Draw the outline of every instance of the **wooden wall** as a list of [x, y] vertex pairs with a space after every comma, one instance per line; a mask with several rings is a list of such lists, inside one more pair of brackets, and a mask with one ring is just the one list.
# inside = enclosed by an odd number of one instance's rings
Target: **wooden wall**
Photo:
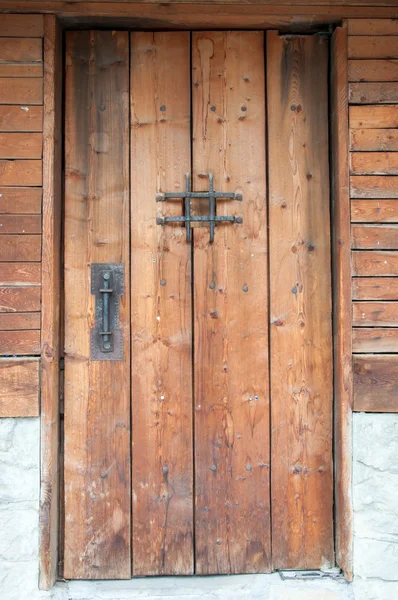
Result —
[[352, 259], [354, 410], [361, 411], [389, 412], [398, 411], [398, 128], [398, 22], [391, 20], [357, 20], [348, 22], [348, 54], [350, 153], [351, 234]]
[[41, 302], [41, 232], [43, 117], [43, 17], [39, 15], [33, 16], [1, 15], [0, 20], [0, 357], [0, 416], [36, 416], [39, 411], [39, 381]]

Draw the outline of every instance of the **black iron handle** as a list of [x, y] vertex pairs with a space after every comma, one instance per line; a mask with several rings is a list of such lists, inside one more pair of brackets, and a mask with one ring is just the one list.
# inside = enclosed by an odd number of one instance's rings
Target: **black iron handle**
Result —
[[99, 290], [102, 296], [102, 330], [98, 333], [101, 337], [101, 348], [102, 352], [113, 352], [113, 342], [112, 331], [110, 331], [110, 304], [112, 300], [112, 295], [113, 291], [112, 286], [112, 274], [109, 270], [102, 273], [102, 288]]

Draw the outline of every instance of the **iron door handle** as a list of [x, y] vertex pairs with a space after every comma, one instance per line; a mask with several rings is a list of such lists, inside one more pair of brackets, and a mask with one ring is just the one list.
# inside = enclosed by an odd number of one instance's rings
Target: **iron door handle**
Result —
[[111, 272], [107, 271], [102, 273], [102, 287], [100, 290], [102, 297], [102, 330], [98, 333], [101, 337], [101, 348], [102, 352], [113, 352], [113, 342], [112, 331], [110, 331], [110, 304], [112, 300], [113, 289], [112, 288], [113, 278]]

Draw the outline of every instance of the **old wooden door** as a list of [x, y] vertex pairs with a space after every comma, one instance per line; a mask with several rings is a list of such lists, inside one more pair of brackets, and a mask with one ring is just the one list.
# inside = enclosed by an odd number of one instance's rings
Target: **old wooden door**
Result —
[[[172, 32], [164, 33], [85, 31], [66, 34], [65, 159], [65, 495], [64, 576], [68, 578], [127, 578], [133, 575], [241, 573], [265, 572], [280, 568], [318, 568], [334, 563], [332, 508], [332, 397], [330, 240], [328, 154], [328, 43], [324, 37], [281, 37], [270, 31], [265, 49], [264, 32]], [[212, 202], [209, 196], [182, 201], [188, 182], [196, 192], [207, 194], [213, 178], [217, 223], [207, 221]], [[164, 218], [190, 216], [203, 222], [165, 222]]]

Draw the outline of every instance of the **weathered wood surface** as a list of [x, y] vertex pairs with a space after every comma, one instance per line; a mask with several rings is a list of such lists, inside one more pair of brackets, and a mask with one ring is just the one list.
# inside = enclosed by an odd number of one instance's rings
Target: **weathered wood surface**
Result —
[[373, 82], [381, 82], [385, 81], [390, 82], [398, 81], [398, 59], [382, 60], [360, 60], [352, 59], [348, 61], [348, 78], [349, 82], [359, 82], [364, 81]]
[[14, 38], [0, 37], [0, 62], [6, 63], [19, 62], [27, 63], [28, 62], [42, 62], [42, 40], [39, 38]]
[[0, 234], [36, 234], [41, 233], [41, 215], [0, 215]]
[[3, 356], [34, 355], [40, 355], [41, 348], [40, 347], [40, 331], [30, 330], [22, 330], [18, 331], [10, 330], [0, 331], [0, 355]]
[[398, 58], [398, 37], [392, 36], [379, 36], [363, 36], [357, 37], [353, 36], [349, 36], [348, 41], [348, 58], [363, 59]]
[[350, 152], [350, 167], [352, 175], [353, 174], [398, 175], [398, 153], [392, 152]]
[[133, 502], [133, 575], [188, 575], [194, 572], [193, 541], [194, 537], [193, 510], [192, 367], [191, 261], [191, 248], [186, 242], [184, 229], [177, 225], [162, 227], [156, 224], [156, 215], [182, 215], [181, 202], [155, 203], [157, 193], [185, 190], [185, 174], [190, 171], [190, 36], [186, 33], [131, 33], [131, 234], [132, 256], [132, 371], [133, 455], [132, 470]]
[[372, 35], [373, 36], [378, 35], [382, 36], [393, 35], [398, 35], [398, 21], [396, 18], [386, 19], [378, 18], [380, 19], [363, 19], [359, 18], [357, 19], [348, 19], [347, 26], [348, 34], [351, 36], [357, 35], [362, 36]]
[[39, 414], [39, 359], [32, 359], [0, 358], [0, 417], [37, 417]]
[[[43, 78], [43, 63], [0, 63], [0, 78]], [[5, 95], [8, 92], [4, 91]]]
[[42, 186], [42, 160], [0, 160], [0, 186]]
[[[65, 541], [64, 576], [68, 578], [121, 579], [131, 575], [130, 530], [130, 369], [129, 196], [129, 46], [128, 32], [86, 31], [82, 32], [68, 32], [66, 41], [65, 158], [65, 486]], [[90, 361], [90, 328], [94, 326], [94, 297], [90, 291], [90, 263], [124, 263], [124, 293], [120, 300], [120, 327], [123, 336], [124, 356], [120, 361]]]
[[398, 127], [398, 105], [368, 105], [364, 106], [350, 106], [349, 112], [350, 126], [351, 129], [360, 128], [367, 129], [394, 128]]
[[354, 300], [398, 300], [398, 277], [354, 277], [352, 281], [352, 295]]
[[0, 287], [0, 312], [35, 312], [40, 310], [41, 300], [41, 291], [39, 287]]
[[328, 41], [321, 37], [279, 37], [276, 32], [269, 32], [267, 38], [269, 153], [270, 278], [271, 364], [272, 498], [273, 567], [295, 569], [315, 568], [334, 563], [333, 521], [332, 409], [333, 401], [331, 292], [329, 214], [328, 113]]
[[360, 175], [350, 176], [350, 192], [352, 198], [398, 198], [398, 178], [394, 176]]
[[41, 257], [41, 235], [0, 235], [0, 254], [1, 260], [9, 262], [17, 262], [24, 261], [33, 262], [40, 261]]
[[364, 355], [356, 355], [353, 360], [354, 378], [354, 410], [358, 411], [377, 412], [398, 412], [398, 355], [393, 354], [384, 356]]
[[353, 83], [349, 84], [349, 101], [353, 104], [370, 104], [398, 102], [398, 82], [363, 82], [359, 83]]
[[41, 316], [39, 312], [23, 313], [14, 313], [11, 312], [7, 313], [0, 313], [0, 330], [5, 331], [15, 330], [19, 330], [40, 329], [41, 321]]
[[24, 133], [0, 133], [0, 158], [13, 159], [40, 159], [42, 156], [42, 135], [39, 133], [32, 133], [28, 134]]
[[381, 326], [390, 327], [398, 326], [398, 302], [372, 302], [358, 301], [353, 303], [353, 325], [358, 327], [362, 326], [373, 327]]
[[389, 199], [367, 200], [353, 199], [351, 202], [351, 222], [369, 222], [392, 223], [398, 223], [398, 199]]
[[208, 174], [213, 173], [216, 190], [243, 193], [243, 201], [218, 201], [217, 214], [222, 215], [239, 215], [243, 217], [243, 225], [222, 224], [216, 225], [214, 244], [209, 244], [209, 226], [194, 228], [194, 289], [195, 341], [194, 356], [195, 416], [196, 572], [200, 574], [266, 572], [271, 569], [269, 484], [270, 480], [268, 354], [267, 210], [266, 205], [264, 39], [262, 32], [208, 32], [193, 34], [193, 185], [196, 190], [208, 189]]
[[23, 105], [19, 106], [5, 105], [0, 105], [0, 132], [42, 132], [43, 112], [43, 108], [40, 106], [27, 106]]
[[372, 225], [353, 225], [351, 229], [352, 249], [367, 249], [390, 250], [394, 250], [398, 249], [398, 225], [386, 225], [382, 224]]
[[6, 263], [2, 262], [0, 265], [0, 285], [40, 285], [41, 281], [41, 266], [39, 262], [34, 263], [24, 262], [14, 262]]
[[379, 129], [351, 129], [350, 134], [350, 150], [355, 151], [360, 151], [364, 152], [371, 151], [398, 151], [398, 129]]
[[355, 276], [396, 276], [398, 272], [398, 251], [354, 251], [352, 254], [352, 274]]
[[35, 37], [42, 38], [44, 33], [43, 15], [37, 15], [31, 14], [27, 15], [15, 14], [0, 14], [0, 35], [8, 37], [28, 37], [32, 38]]
[[9, 188], [5, 187], [0, 187], [0, 215], [5, 214], [25, 214], [23, 215], [34, 214], [39, 215], [41, 212], [42, 190], [38, 188], [34, 188], [24, 187], [26, 188], [16, 187]]
[[41, 105], [43, 102], [43, 83], [41, 78], [21, 78], [5, 77], [1, 79], [0, 96], [0, 104], [8, 104]]
[[[373, 327], [369, 328], [353, 328], [353, 353], [391, 353], [398, 352], [398, 328], [378, 328]], [[375, 390], [374, 398], [374, 402], [377, 403], [377, 390]]]

